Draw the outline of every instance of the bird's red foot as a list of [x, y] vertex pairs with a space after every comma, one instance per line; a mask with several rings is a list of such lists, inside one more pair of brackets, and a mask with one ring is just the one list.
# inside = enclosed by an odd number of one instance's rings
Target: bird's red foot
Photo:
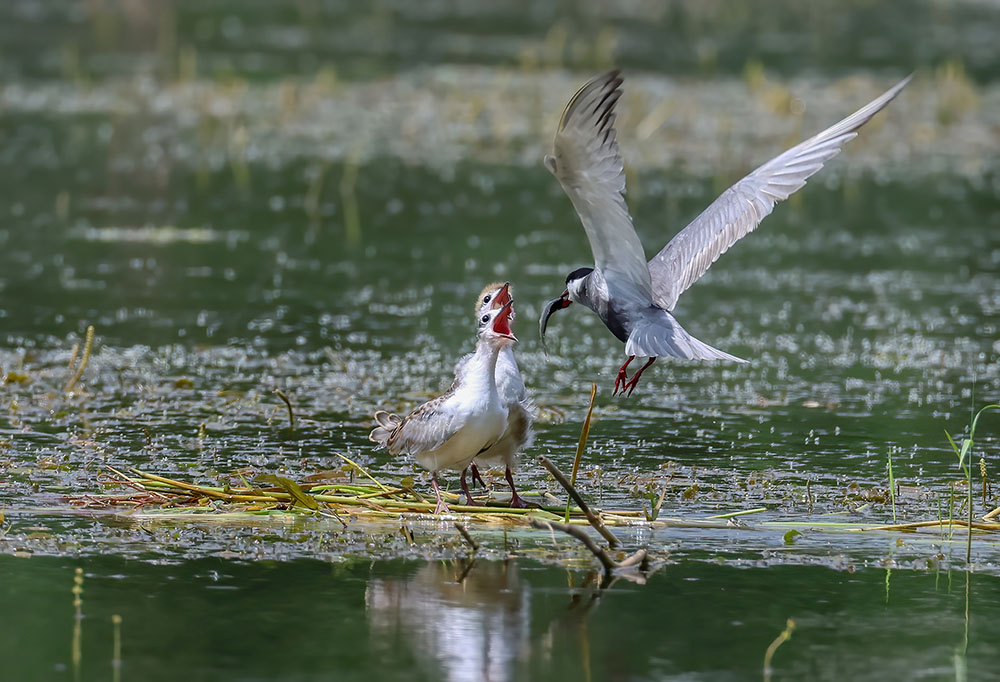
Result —
[[527, 508], [531, 505], [523, 499], [517, 495], [516, 491], [513, 492], [508, 506], [511, 508]]
[[629, 356], [625, 363], [619, 368], [614, 387], [613, 396], [618, 394], [620, 390], [623, 392], [628, 383], [628, 379], [626, 370], [631, 361], [634, 359], [634, 356]]
[[474, 462], [470, 464], [470, 468], [473, 484], [477, 483], [484, 488], [487, 487], [485, 482], [481, 476], [477, 466]]
[[[466, 497], [466, 504], [470, 506], [482, 506], [483, 503], [474, 500], [472, 496], [466, 480], [466, 475], [468, 468], [462, 471], [460, 479], [460, 486]], [[477, 474], [474, 468], [473, 478], [474, 480]]]
[[624, 384], [621, 391], [622, 395], [627, 397], [631, 395], [637, 385], [640, 378], [644, 370], [650, 366], [654, 362], [656, 358], [654, 357], [649, 359], [647, 363], [634, 374], [633, 377]]
[[514, 508], [528, 508], [530, 504], [523, 500], [517, 493], [510, 468], [507, 466], [505, 473], [505, 477], [511, 489], [512, 495], [509, 503], [509, 507]]
[[640, 374], [636, 374], [633, 378], [625, 383], [622, 387], [621, 394], [625, 397], [630, 396], [638, 383], [639, 375]]

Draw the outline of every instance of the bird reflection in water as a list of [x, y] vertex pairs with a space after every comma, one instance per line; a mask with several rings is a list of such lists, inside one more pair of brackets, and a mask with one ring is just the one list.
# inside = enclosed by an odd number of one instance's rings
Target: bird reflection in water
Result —
[[430, 562], [408, 578], [375, 578], [368, 582], [365, 598], [372, 640], [394, 648], [404, 639], [423, 663], [434, 663], [435, 673], [450, 681], [470, 680], [496, 682], [515, 679], [518, 661], [524, 661], [530, 652], [530, 589], [520, 581], [516, 562]]

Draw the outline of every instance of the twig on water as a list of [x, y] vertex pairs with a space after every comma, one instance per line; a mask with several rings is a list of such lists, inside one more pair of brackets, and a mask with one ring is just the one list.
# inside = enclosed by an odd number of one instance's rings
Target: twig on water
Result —
[[[64, 388], [64, 392], [69, 392], [81, 377], [89, 362], [94, 336], [94, 327], [91, 325], [87, 328], [85, 341], [84, 352], [79, 366], [74, 374], [67, 383]], [[75, 352], [73, 357], [75, 358]]]
[[614, 548], [619, 544], [617, 538], [606, 527], [598, 516], [592, 512], [583, 499], [573, 486], [556, 466], [544, 456], [540, 456], [538, 460], [541, 465], [549, 471], [566, 490], [572, 499], [576, 503], [592, 526], [608, 541], [610, 547]]
[[465, 526], [461, 522], [456, 522], [453, 524], [463, 538], [470, 546], [474, 554], [478, 550], [479, 546], [471, 536]]
[[586, 547], [601, 563], [606, 573], [610, 574], [616, 570], [628, 569], [637, 566], [640, 571], [648, 569], [648, 554], [646, 549], [640, 549], [620, 562], [616, 562], [610, 555], [607, 549], [598, 545], [580, 525], [569, 524], [532, 518], [530, 522], [532, 527], [541, 530], [547, 529], [551, 531], [558, 530], [571, 536], [582, 542]]
[[274, 389], [274, 393], [284, 402], [287, 408], [289, 420], [289, 426], [290, 430], [294, 430], [295, 426], [295, 422], [292, 404], [286, 394], [279, 389]]
[[462, 572], [458, 577], [456, 581], [457, 583], [462, 584], [476, 563], [476, 559], [474, 557], [469, 559]]
[[611, 558], [606, 549], [598, 546], [582, 527], [553, 521], [544, 521], [537, 519], [531, 519], [531, 526], [537, 529], [559, 530], [580, 540], [593, 555], [600, 561], [606, 572], [611, 572], [617, 567], [617, 563]]
[[768, 647], [765, 653], [763, 664], [763, 675], [765, 682], [770, 682], [772, 671], [771, 662], [775, 653], [779, 646], [789, 639], [795, 628], [795, 621], [788, 617], [785, 629], [776, 637]]

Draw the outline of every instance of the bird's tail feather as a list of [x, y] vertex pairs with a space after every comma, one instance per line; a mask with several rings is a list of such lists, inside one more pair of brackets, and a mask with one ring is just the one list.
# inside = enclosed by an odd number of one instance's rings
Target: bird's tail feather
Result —
[[626, 354], [631, 356], [648, 357], [669, 356], [686, 359], [715, 360], [725, 360], [745, 364], [747, 361], [715, 348], [694, 337], [684, 330], [673, 316], [665, 311], [659, 311], [663, 314], [651, 315], [636, 324], [626, 343]]
[[373, 419], [379, 425], [371, 431], [369, 435], [369, 440], [377, 444], [377, 448], [385, 447], [389, 438], [398, 425], [403, 421], [398, 415], [379, 410], [375, 413]]

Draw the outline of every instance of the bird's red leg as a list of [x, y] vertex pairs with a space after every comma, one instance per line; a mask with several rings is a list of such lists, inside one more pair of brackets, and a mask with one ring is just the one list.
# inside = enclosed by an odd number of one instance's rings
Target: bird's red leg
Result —
[[513, 508], [526, 508], [529, 506], [517, 493], [510, 468], [508, 466], [505, 473], [505, 477], [511, 489], [512, 495], [509, 506]]
[[437, 501], [434, 512], [435, 515], [447, 512], [450, 510], [442, 498], [437, 479], [437, 475], [435, 471], [432, 475], [432, 483], [436, 498]]
[[474, 461], [470, 464], [470, 468], [473, 484], [477, 483], [483, 487], [483, 489], [487, 487], [484, 480], [481, 476], [477, 466]]
[[633, 376], [622, 388], [622, 394], [629, 397], [636, 386], [643, 371], [651, 365], [657, 358], [653, 357], [648, 360], [646, 364], [636, 372]]
[[629, 356], [625, 363], [619, 368], [615, 383], [615, 387], [613, 392], [613, 396], [618, 394], [620, 387], [623, 392], [624, 388], [628, 381], [626, 370], [628, 366], [635, 356]]
[[468, 470], [468, 467], [462, 471], [460, 481], [461, 488], [466, 496], [467, 505], [474, 506], [481, 506], [481, 503], [473, 499], [466, 481], [466, 474]]

